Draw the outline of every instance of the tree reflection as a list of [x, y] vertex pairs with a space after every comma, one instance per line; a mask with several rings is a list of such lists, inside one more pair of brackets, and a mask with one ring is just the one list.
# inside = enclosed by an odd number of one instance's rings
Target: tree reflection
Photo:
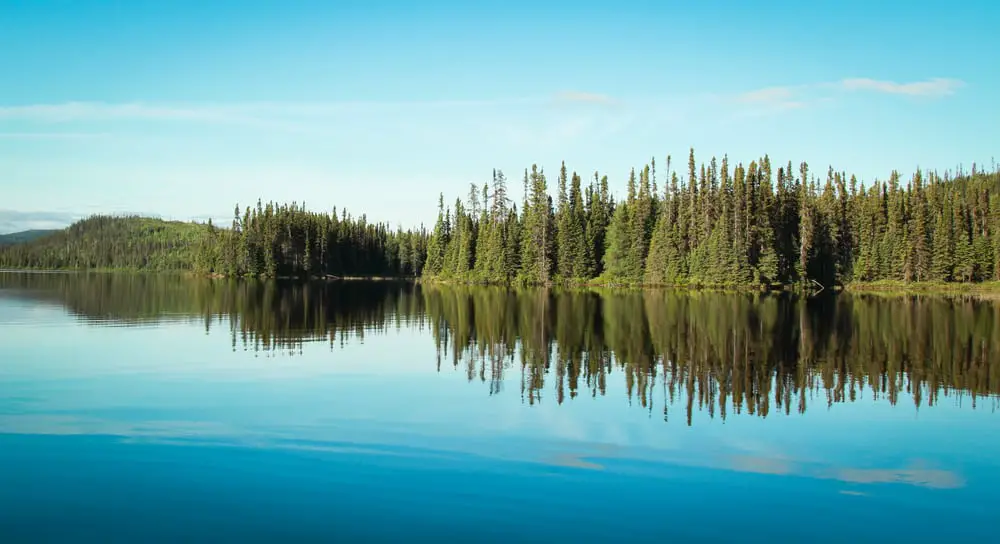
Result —
[[449, 363], [470, 381], [487, 383], [489, 395], [500, 394], [516, 380], [524, 403], [533, 404], [552, 398], [559, 404], [583, 394], [607, 396], [610, 375], [620, 372], [627, 401], [653, 411], [658, 398], [666, 421], [671, 409], [683, 408], [687, 425], [696, 411], [724, 419], [732, 412], [766, 417], [774, 410], [803, 413], [810, 404], [852, 402], [863, 398], [884, 399], [895, 405], [903, 394], [919, 407], [937, 404], [947, 397], [970, 398], [973, 406], [987, 396], [994, 408], [1000, 391], [1000, 304], [975, 298], [850, 296], [838, 295], [807, 299], [789, 294], [731, 294], [712, 292], [558, 290], [457, 286], [422, 286], [404, 282], [286, 283], [191, 279], [175, 276], [90, 274], [0, 274], [1, 294], [60, 304], [80, 319], [100, 325], [133, 326], [169, 319], [202, 320], [206, 333], [227, 330], [234, 349], [269, 355], [300, 353], [308, 342], [328, 342], [332, 348], [404, 328], [424, 330], [437, 347], [437, 367]]

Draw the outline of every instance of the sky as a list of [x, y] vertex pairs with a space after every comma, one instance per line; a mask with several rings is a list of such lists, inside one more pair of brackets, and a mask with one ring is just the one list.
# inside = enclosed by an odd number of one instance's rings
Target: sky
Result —
[[669, 154], [683, 172], [690, 146], [701, 161], [728, 154], [731, 163], [769, 156], [778, 163], [807, 161], [816, 173], [831, 165], [868, 181], [899, 171], [991, 165], [998, 148], [1000, 73], [991, 65], [1000, 55], [1000, 4], [992, 1], [818, 1], [814, 2], [528, 1], [284, 1], [6, 0], [0, 4], [0, 227], [0, 232], [60, 226], [95, 213], [141, 213], [172, 219], [230, 221], [234, 206], [266, 201], [299, 202], [314, 210], [343, 209], [403, 227], [434, 223], [439, 192], [450, 202], [491, 179], [494, 167], [504, 171], [517, 198], [524, 169], [536, 163], [554, 176], [562, 161], [588, 179], [598, 170], [620, 193], [630, 170], [656, 158], [660, 173]]

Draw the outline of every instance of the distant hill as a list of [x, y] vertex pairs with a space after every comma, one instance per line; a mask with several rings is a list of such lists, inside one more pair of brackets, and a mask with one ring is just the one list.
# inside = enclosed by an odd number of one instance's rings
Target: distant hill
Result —
[[0, 247], [0, 268], [39, 269], [105, 269], [128, 270], [179, 270], [190, 269], [194, 266], [197, 254], [210, 228], [205, 224], [176, 222], [135, 216], [95, 216], [75, 223], [63, 231], [30, 231], [46, 233], [24, 239], [25, 232], [5, 237], [18, 236], [22, 243]]
[[7, 234], [0, 234], [0, 246], [10, 245], [14, 244], [30, 242], [43, 237], [59, 232], [60, 231], [55, 229], [45, 230], [36, 229]]

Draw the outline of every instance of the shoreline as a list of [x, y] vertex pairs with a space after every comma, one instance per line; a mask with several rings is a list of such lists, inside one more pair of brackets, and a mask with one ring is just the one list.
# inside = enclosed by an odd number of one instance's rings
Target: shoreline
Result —
[[922, 295], [953, 296], [957, 295], [996, 296], [1000, 297], [1000, 281], [991, 281], [976, 283], [930, 282], [915, 282], [889, 281], [884, 280], [873, 282], [857, 282], [848, 284], [844, 287], [844, 291], [853, 294], [888, 295]]
[[269, 277], [259, 276], [230, 277], [219, 273], [206, 274], [188, 270], [78, 269], [0, 269], [0, 273], [41, 274], [84, 274], [88, 273], [105, 274], [174, 275], [212, 279], [237, 279], [270, 281], [316, 281], [331, 282], [346, 281], [409, 282], [433, 285], [457, 285], [473, 287], [504, 287], [508, 288], [535, 287], [571, 289], [656, 290], [727, 292], [741, 293], [754, 292], [766, 293], [775, 292], [792, 292], [816, 294], [825, 292], [857, 294], [900, 295], [995, 295], [1000, 297], [1000, 281], [990, 281], [977, 283], [953, 282], [908, 282], [892, 280], [883, 280], [871, 282], [855, 282], [822, 289], [815, 287], [804, 289], [802, 285], [769, 285], [747, 284], [742, 285], [684, 284], [650, 284], [615, 281], [598, 278], [586, 281], [553, 282], [537, 285], [437, 278], [379, 276], [341, 276], [333, 275], [304, 277], [288, 276]]

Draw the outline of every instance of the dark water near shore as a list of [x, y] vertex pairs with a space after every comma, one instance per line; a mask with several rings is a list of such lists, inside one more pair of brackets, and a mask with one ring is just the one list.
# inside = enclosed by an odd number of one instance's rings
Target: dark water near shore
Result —
[[615, 542], [638, 538], [655, 541], [853, 542], [995, 540], [1000, 479], [1000, 303], [967, 298], [838, 296], [804, 299], [789, 295], [647, 292], [570, 292], [426, 286], [389, 282], [351, 282], [307, 285], [196, 280], [164, 276], [0, 273], [0, 542], [300, 541]]

